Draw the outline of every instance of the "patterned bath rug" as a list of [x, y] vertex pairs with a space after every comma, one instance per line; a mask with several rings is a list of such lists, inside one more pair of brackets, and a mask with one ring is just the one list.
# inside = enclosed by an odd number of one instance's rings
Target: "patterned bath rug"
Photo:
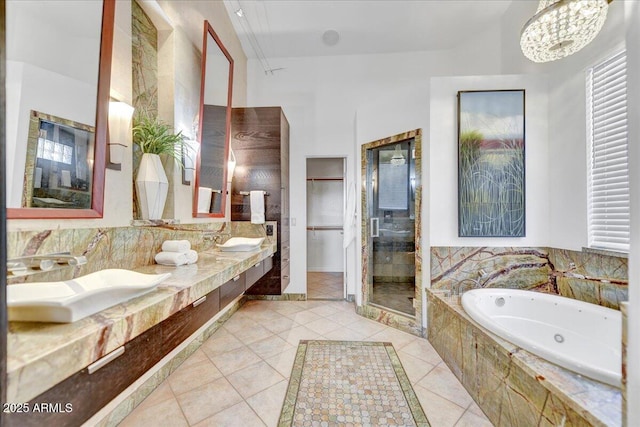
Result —
[[429, 423], [397, 355], [391, 343], [381, 342], [363, 342], [310, 340], [300, 341], [279, 420], [279, 427], [316, 426], [339, 426], [343, 425], [360, 426], [405, 426], [428, 427]]

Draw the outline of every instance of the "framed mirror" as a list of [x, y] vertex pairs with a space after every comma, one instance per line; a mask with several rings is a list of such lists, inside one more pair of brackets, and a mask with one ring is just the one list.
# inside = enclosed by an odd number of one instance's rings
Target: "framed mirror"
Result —
[[200, 107], [199, 111], [198, 138], [200, 145], [196, 161], [195, 177], [193, 192], [193, 217], [225, 217], [227, 177], [227, 166], [229, 151], [233, 73], [233, 60], [209, 23], [204, 21]]
[[108, 0], [84, 2], [61, 0], [43, 2], [14, 0], [6, 1], [6, 60], [7, 115], [6, 120], [7, 154], [6, 158], [7, 188], [7, 218], [101, 218], [103, 213], [108, 112], [115, 9], [115, 0]]

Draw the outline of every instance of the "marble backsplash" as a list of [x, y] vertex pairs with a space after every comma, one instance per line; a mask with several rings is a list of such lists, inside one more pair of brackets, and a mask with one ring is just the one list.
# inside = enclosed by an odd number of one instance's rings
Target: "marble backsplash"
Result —
[[[166, 240], [188, 240], [195, 251], [202, 252], [213, 250], [217, 243], [222, 243], [232, 236], [255, 237], [262, 237], [266, 235], [264, 225], [255, 225], [248, 222], [237, 221], [195, 224], [165, 224], [161, 225], [101, 228], [65, 229], [26, 231], [16, 231], [7, 233], [7, 243], [8, 259], [34, 255], [42, 255], [69, 251], [73, 255], [84, 255], [87, 259], [87, 263], [80, 266], [64, 266], [56, 270], [39, 272], [27, 275], [8, 276], [7, 283], [12, 284], [28, 282], [67, 280], [107, 268], [135, 269], [144, 266], [154, 264], [154, 255], [161, 250], [162, 243]], [[269, 221], [274, 227], [273, 239], [277, 237], [276, 221]]]
[[620, 302], [628, 300], [628, 260], [625, 258], [594, 253], [542, 247], [431, 247], [431, 289], [452, 289], [463, 285], [465, 290], [471, 287], [491, 287], [533, 290], [561, 295], [616, 309], [620, 308]]

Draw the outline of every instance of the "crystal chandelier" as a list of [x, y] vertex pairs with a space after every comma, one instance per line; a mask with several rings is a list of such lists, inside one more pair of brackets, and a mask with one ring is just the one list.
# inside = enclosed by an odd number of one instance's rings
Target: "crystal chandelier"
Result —
[[570, 55], [580, 50], [594, 39], [601, 29], [606, 19], [609, 0], [541, 0], [535, 15], [525, 24], [521, 33], [520, 45], [525, 56], [535, 62], [550, 62]]

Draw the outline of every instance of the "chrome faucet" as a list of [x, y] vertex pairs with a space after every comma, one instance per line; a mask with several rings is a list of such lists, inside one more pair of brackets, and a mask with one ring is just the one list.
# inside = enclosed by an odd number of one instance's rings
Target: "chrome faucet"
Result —
[[47, 271], [53, 269], [56, 264], [66, 264], [70, 266], [77, 266], [87, 264], [87, 258], [83, 255], [73, 255], [68, 252], [58, 253], [26, 256], [13, 259], [7, 260], [7, 272], [16, 275], [21, 275], [28, 274], [32, 270]]
[[455, 295], [462, 296], [465, 290], [465, 283], [473, 285], [472, 289], [481, 288], [482, 286], [482, 279], [488, 275], [484, 269], [480, 269], [478, 272], [478, 278], [466, 278], [452, 284], [451, 287], [451, 296]]

